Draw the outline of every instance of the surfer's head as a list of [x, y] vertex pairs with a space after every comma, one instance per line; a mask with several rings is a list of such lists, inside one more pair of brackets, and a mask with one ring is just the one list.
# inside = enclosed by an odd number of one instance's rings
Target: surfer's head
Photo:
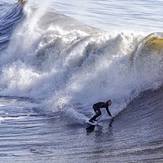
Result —
[[110, 107], [112, 103], [112, 100], [108, 100], [107, 102]]

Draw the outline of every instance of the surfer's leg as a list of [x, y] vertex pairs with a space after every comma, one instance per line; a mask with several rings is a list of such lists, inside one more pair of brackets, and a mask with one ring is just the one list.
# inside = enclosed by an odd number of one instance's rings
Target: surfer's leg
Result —
[[94, 119], [95, 121], [98, 116], [97, 114], [95, 115], [88, 121], [92, 122]]
[[96, 114], [96, 107], [93, 106], [94, 111]]
[[95, 119], [101, 115], [101, 111], [99, 110], [95, 110], [96, 114], [97, 115], [94, 115], [89, 121], [97, 120]]

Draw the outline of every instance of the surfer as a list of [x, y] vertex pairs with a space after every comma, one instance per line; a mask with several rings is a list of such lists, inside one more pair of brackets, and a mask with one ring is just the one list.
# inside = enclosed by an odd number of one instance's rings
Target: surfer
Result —
[[93, 116], [89, 121], [89, 122], [93, 123], [94, 120], [95, 122], [97, 117], [98, 117], [102, 114], [100, 110], [102, 108], [106, 108], [108, 114], [112, 117], [110, 111], [109, 110], [109, 106], [111, 106], [112, 102], [112, 100], [108, 100], [107, 102], [99, 102], [93, 105], [93, 108], [96, 114], [96, 115]]

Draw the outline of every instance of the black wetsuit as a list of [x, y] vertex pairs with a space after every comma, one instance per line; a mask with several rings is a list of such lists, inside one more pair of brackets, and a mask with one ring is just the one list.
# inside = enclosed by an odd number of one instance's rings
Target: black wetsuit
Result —
[[101, 108], [106, 108], [108, 114], [111, 116], [111, 115], [108, 108], [108, 101], [106, 102], [99, 102], [93, 105], [93, 108], [96, 114], [96, 115], [91, 118], [90, 121], [95, 120], [97, 120], [95, 119], [101, 115], [100, 107]]

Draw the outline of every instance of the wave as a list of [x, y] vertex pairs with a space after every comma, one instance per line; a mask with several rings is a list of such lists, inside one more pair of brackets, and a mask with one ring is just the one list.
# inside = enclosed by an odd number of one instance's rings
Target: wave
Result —
[[0, 51], [4, 50], [7, 46], [9, 41], [10, 41], [10, 39], [12, 32], [15, 27], [23, 18], [22, 9], [23, 9], [22, 5], [16, 4], [12, 5], [14, 4], [4, 4], [0, 5], [0, 11], [1, 9], [0, 14], [1, 12], [0, 21]]
[[[111, 108], [111, 112], [114, 116], [122, 110], [135, 98], [142, 92], [149, 89], [157, 89], [162, 85], [163, 37], [163, 33], [153, 33], [147, 36], [143, 35], [142, 33], [125, 31], [121, 32], [109, 32], [94, 28], [80, 22], [58, 12], [52, 9], [42, 7], [37, 4], [26, 3], [22, 10], [20, 4], [12, 6], [13, 10], [4, 17], [12, 15], [10, 23], [14, 26], [14, 30], [10, 30], [11, 36], [8, 34], [9, 41], [0, 57], [0, 96], [18, 96], [34, 98], [36, 99], [43, 98], [46, 105], [55, 112], [59, 110], [68, 110], [68, 115], [74, 115], [71, 112], [88, 116], [92, 113], [91, 107], [93, 103], [100, 101], [106, 101], [110, 99], [114, 100]], [[15, 20], [19, 21], [15, 27]], [[0, 25], [2, 26], [3, 22]]]

